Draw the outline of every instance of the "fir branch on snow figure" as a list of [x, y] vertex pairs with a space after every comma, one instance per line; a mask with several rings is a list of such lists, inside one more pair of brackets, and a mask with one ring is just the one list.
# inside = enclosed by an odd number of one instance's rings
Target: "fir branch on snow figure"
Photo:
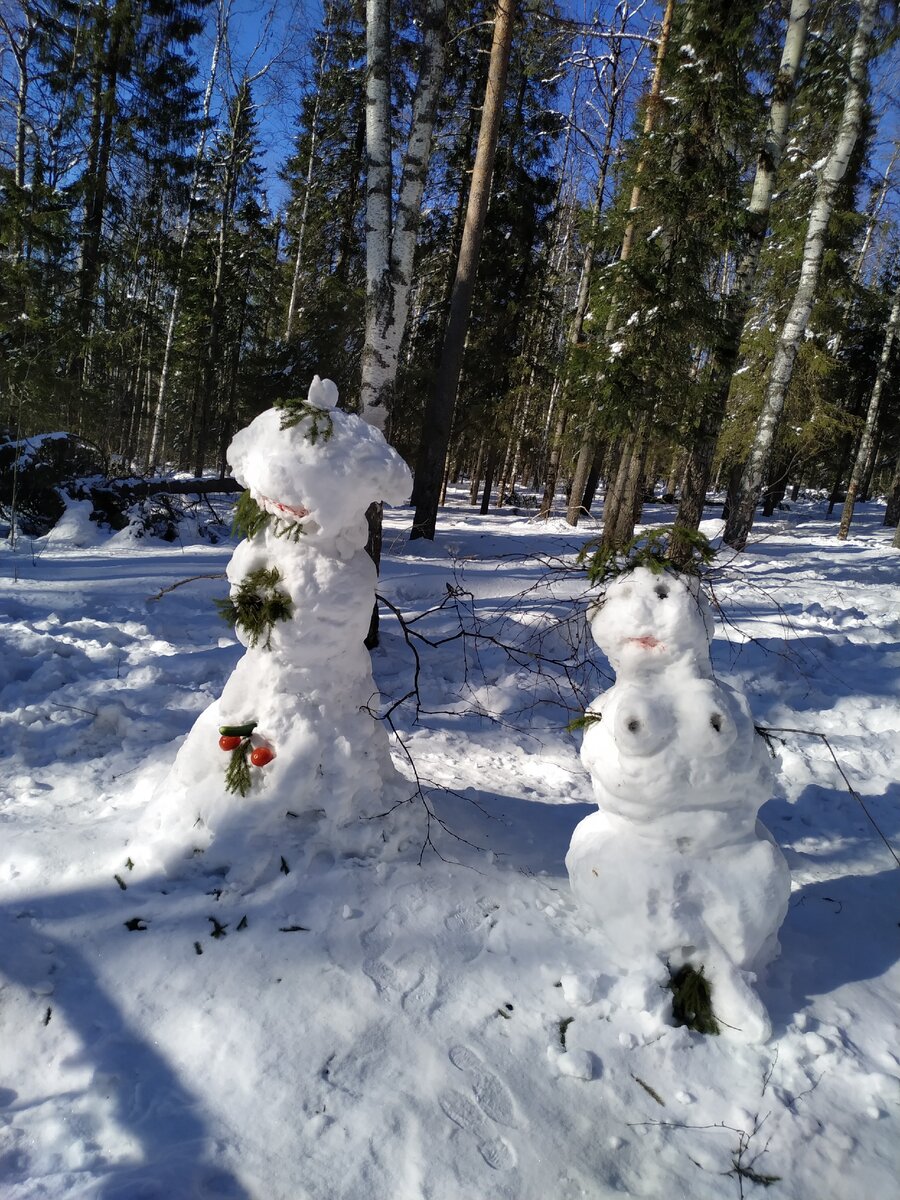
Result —
[[304, 434], [313, 446], [320, 440], [327, 442], [332, 437], [334, 424], [333, 419], [329, 411], [313, 404], [305, 397], [281, 401], [278, 406], [282, 413], [280, 429], [285, 430], [292, 428], [304, 420], [309, 420], [309, 426]]
[[[588, 580], [593, 585], [603, 583], [635, 568], [646, 567], [655, 574], [671, 571], [696, 575], [713, 560], [715, 552], [706, 536], [698, 531], [676, 526], [649, 529], [638, 534], [620, 550], [604, 547], [601, 539], [593, 539], [585, 544], [578, 556], [578, 563], [587, 563]], [[686, 547], [691, 553], [684, 554]]]
[[291, 620], [293, 606], [289, 596], [276, 587], [282, 578], [277, 568], [259, 568], [248, 573], [239, 585], [236, 594], [216, 603], [220, 614], [225, 621], [242, 631], [248, 637], [250, 648], [255, 648], [262, 641], [264, 649], [271, 650], [271, 636], [276, 622]]
[[246, 539], [251, 539], [264, 529], [271, 519], [271, 514], [267, 513], [253, 498], [249, 489], [245, 489], [240, 495], [235, 507], [232, 525], [232, 533]]

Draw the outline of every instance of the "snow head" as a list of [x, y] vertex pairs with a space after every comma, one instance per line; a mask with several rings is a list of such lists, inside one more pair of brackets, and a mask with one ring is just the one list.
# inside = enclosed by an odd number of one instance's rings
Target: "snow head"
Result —
[[667, 572], [657, 574], [645, 567], [639, 567], [619, 576], [610, 583], [603, 598], [596, 603], [588, 614], [592, 635], [618, 674], [640, 673], [658, 670], [680, 660], [686, 660], [703, 674], [709, 675], [709, 643], [713, 629], [713, 620], [709, 605], [695, 577], [680, 576]]
[[378, 431], [358, 417], [335, 408], [339, 393], [333, 381], [314, 377], [306, 401], [291, 410], [269, 409], [235, 435], [226, 455], [236, 478], [248, 488], [256, 504], [280, 520], [298, 524], [306, 535], [325, 540], [342, 538], [353, 543], [354, 548], [365, 544], [365, 512], [372, 502], [403, 503], [411, 493], [411, 475], [406, 465]]

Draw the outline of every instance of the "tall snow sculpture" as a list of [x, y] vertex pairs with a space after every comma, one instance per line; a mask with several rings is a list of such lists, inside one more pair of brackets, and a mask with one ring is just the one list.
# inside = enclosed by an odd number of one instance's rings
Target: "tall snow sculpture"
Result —
[[712, 1011], [721, 1029], [751, 1041], [765, 1041], [771, 1033], [767, 1014], [752, 986], [758, 973], [778, 952], [777, 932], [786, 914], [791, 881], [786, 861], [756, 814], [770, 792], [770, 758], [755, 728], [744, 696], [713, 678], [709, 649], [713, 624], [710, 608], [692, 579], [639, 567], [617, 577], [589, 616], [592, 634], [616, 671], [616, 683], [589, 706], [582, 753], [600, 809], [576, 827], [565, 863], [578, 904], [595, 920], [602, 938], [620, 970], [647, 982], [641, 994], [658, 996], [683, 967], [693, 967], [710, 987]]
[[181, 860], [202, 853], [203, 869], [228, 873], [229, 878], [246, 884], [297, 867], [317, 853], [363, 854], [401, 834], [401, 822], [376, 819], [392, 807], [399, 813], [412, 790], [392, 766], [386, 732], [368, 711], [379, 703], [365, 639], [374, 601], [375, 567], [364, 549], [367, 539], [366, 509], [373, 501], [404, 502], [411, 489], [410, 470], [379, 432], [357, 417], [336, 409], [336, 384], [316, 376], [306, 401], [264, 412], [235, 436], [227, 455], [235, 476], [247, 489], [239, 503], [239, 524], [245, 533], [227, 568], [231, 597], [224, 605], [246, 650], [217, 700], [201, 714], [181, 747], [169, 775], [154, 794], [144, 825], [142, 859], [175, 870]]

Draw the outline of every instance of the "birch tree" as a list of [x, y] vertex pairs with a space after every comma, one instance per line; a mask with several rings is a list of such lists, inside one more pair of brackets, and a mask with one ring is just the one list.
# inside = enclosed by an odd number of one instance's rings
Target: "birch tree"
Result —
[[152, 473], [157, 465], [161, 449], [173, 348], [182, 292], [185, 259], [193, 230], [198, 191], [207, 142], [212, 97], [230, 9], [230, 0], [220, 0], [217, 10], [214, 41], [202, 104], [200, 134], [197, 145], [185, 219], [179, 246], [175, 280], [170, 303], [151, 434], [147, 456], [147, 468]]
[[391, 33], [389, 0], [366, 0], [366, 142], [367, 156], [365, 341], [362, 355], [361, 414], [368, 422], [385, 431], [389, 421], [401, 345], [407, 325], [416, 241], [421, 218], [421, 204], [430, 158], [434, 119], [443, 76], [447, 28], [447, 0], [426, 0], [423, 13], [420, 63], [396, 209], [393, 205], [391, 113], [390, 40]]
[[[781, 59], [773, 88], [767, 128], [758, 157], [751, 196], [746, 210], [747, 224], [733, 285], [727, 300], [721, 338], [713, 353], [711, 392], [701, 410], [698, 426], [684, 471], [682, 495], [676, 519], [676, 527], [696, 530], [702, 516], [716, 444], [725, 415], [731, 380], [737, 366], [742, 334], [750, 307], [760, 254], [767, 231], [778, 170], [786, 144], [798, 77], [807, 37], [811, 0], [792, 0]], [[689, 542], [676, 540], [673, 550], [676, 560], [690, 561], [691, 549]]]
[[822, 169], [809, 218], [799, 279], [790, 309], [784, 322], [770, 373], [762, 410], [736, 502], [729, 514], [724, 537], [728, 544], [739, 550], [744, 548], [752, 526], [758, 494], [764, 479], [799, 348], [809, 322], [824, 254], [826, 235], [838, 192], [863, 126], [868, 82], [868, 64], [873, 48], [873, 33], [880, 0], [861, 0], [858, 20], [849, 58], [847, 86], [841, 119], [830, 151]]
[[875, 440], [885, 386], [890, 372], [892, 353], [900, 324], [900, 284], [898, 284], [887, 324], [876, 377], [868, 405], [866, 418], [847, 492], [838, 534], [839, 540], [846, 540], [852, 520], [857, 496], [862, 483], [870, 472], [875, 449]]

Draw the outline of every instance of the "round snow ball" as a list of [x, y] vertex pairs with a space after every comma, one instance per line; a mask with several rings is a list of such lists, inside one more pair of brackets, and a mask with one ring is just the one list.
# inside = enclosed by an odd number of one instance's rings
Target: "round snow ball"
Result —
[[592, 1080], [594, 1073], [594, 1067], [593, 1058], [589, 1051], [571, 1050], [558, 1057], [557, 1064], [560, 1075], [587, 1081]]

